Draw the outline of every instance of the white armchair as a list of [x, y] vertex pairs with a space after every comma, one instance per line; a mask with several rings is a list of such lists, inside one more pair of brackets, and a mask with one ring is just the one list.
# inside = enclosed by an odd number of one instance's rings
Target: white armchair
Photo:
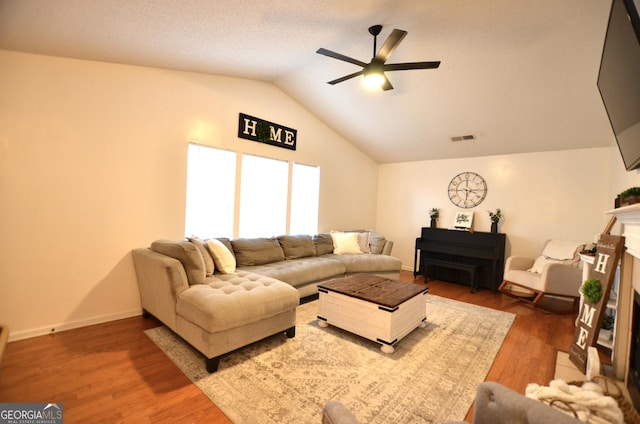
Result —
[[556, 240], [551, 240], [546, 243], [541, 256], [535, 259], [521, 256], [510, 256], [505, 263], [504, 279], [498, 290], [507, 295], [533, 304], [542, 309], [551, 309], [539, 303], [546, 296], [550, 296], [573, 299], [572, 313], [578, 310], [580, 295], [579, 289], [582, 283], [582, 274], [579, 253], [584, 249], [585, 244], [580, 242]]

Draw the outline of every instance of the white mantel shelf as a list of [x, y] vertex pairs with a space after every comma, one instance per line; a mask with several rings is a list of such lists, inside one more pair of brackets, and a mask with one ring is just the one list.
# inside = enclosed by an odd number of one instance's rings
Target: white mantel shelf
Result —
[[623, 235], [625, 238], [625, 244], [628, 253], [639, 259], [640, 259], [640, 204], [635, 204], [622, 207], [607, 211], [606, 213], [615, 216], [620, 223], [624, 224]]

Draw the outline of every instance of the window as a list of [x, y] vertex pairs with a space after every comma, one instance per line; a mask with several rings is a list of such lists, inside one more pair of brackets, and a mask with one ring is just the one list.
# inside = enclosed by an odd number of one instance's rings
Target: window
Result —
[[[244, 154], [241, 161], [240, 181], [236, 182], [236, 171], [237, 153], [230, 151], [190, 144], [188, 150], [185, 229], [186, 238], [194, 235], [204, 239], [216, 237], [236, 238], [271, 237], [286, 234], [317, 234], [318, 222], [320, 168], [318, 167]], [[239, 199], [236, 199], [236, 184], [240, 184]], [[234, 234], [236, 227], [239, 234]]]
[[203, 239], [215, 237], [233, 238], [235, 193], [236, 153], [228, 151], [190, 144], [188, 150], [186, 205], [185, 236], [189, 237], [195, 235]]
[[242, 158], [240, 205], [239, 232], [239, 237], [268, 237], [285, 234], [286, 230], [288, 183], [288, 163], [284, 161], [271, 159], [245, 154]]
[[318, 229], [318, 224], [320, 169], [317, 167], [294, 163], [292, 167], [291, 209], [290, 214], [290, 227], [289, 234], [316, 234]]

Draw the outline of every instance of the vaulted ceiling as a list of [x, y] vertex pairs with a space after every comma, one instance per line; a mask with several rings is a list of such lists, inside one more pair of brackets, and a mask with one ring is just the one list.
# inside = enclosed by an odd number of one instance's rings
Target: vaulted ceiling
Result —
[[[271, 82], [380, 163], [610, 146], [613, 136], [596, 85], [610, 2], [603, 0], [237, 0], [0, 0], [0, 48], [41, 54], [241, 77]], [[369, 91], [362, 86], [360, 77], [332, 86], [325, 82], [360, 70], [354, 65], [316, 54], [320, 46], [369, 63], [373, 52], [373, 38], [366, 29], [375, 24], [383, 25], [378, 48], [395, 27], [409, 32], [388, 63], [440, 60], [440, 69], [389, 72], [387, 76], [396, 89]], [[452, 142], [450, 138], [473, 135], [475, 140]]]

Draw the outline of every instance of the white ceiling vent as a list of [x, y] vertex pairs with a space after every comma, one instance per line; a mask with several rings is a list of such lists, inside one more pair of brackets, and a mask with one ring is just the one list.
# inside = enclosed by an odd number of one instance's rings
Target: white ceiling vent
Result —
[[453, 142], [466, 141], [475, 140], [478, 138], [474, 135], [462, 135], [464, 136], [459, 136], [451, 137], [451, 141]]

